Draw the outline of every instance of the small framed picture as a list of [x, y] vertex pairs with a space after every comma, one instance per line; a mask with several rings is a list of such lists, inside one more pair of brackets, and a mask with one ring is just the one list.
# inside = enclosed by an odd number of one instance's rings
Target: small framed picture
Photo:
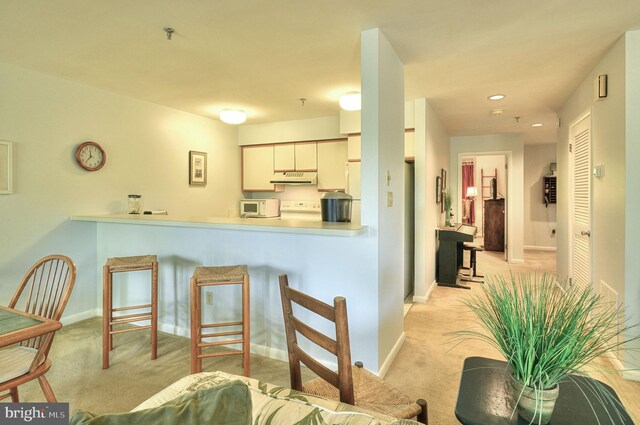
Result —
[[436, 203], [439, 204], [442, 202], [442, 181], [441, 176], [436, 176]]
[[207, 184], [207, 152], [189, 151], [189, 185], [198, 185], [203, 186]]
[[441, 169], [442, 187], [442, 191], [445, 191], [447, 188], [447, 173], [445, 169]]
[[0, 194], [13, 194], [13, 173], [12, 166], [13, 162], [12, 147], [12, 142], [4, 141], [0, 141]]

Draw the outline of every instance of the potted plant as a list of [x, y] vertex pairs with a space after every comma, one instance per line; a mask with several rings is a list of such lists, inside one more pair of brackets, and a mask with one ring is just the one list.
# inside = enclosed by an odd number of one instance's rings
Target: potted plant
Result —
[[582, 374], [587, 364], [608, 351], [640, 337], [627, 337], [630, 327], [627, 322], [620, 323], [621, 309], [588, 289], [561, 286], [552, 274], [524, 274], [512, 275], [508, 282], [503, 276], [491, 276], [482, 287], [482, 293], [472, 294], [463, 301], [476, 316], [481, 329], [457, 331], [456, 335], [463, 338], [478, 338], [491, 344], [503, 354], [511, 369], [518, 414], [530, 424], [545, 424], [549, 422], [559, 391], [558, 384], [568, 378], [568, 374]]
[[451, 219], [452, 215], [451, 213], [452, 197], [451, 192], [450, 190], [446, 190], [443, 194], [444, 205], [445, 219], [445, 226], [448, 227], [451, 225]]

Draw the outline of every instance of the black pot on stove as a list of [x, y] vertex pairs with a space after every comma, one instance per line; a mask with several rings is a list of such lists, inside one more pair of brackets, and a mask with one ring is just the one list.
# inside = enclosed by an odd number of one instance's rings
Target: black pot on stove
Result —
[[321, 205], [322, 221], [329, 222], [350, 222], [351, 220], [352, 196], [343, 192], [325, 192], [321, 199]]

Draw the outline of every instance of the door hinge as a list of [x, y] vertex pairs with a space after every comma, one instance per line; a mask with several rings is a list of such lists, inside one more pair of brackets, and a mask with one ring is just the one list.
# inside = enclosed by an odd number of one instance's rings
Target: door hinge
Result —
[[572, 278], [569, 278], [569, 286], [572, 286], [573, 285]]
[[572, 153], [572, 144], [569, 144], [569, 152]]

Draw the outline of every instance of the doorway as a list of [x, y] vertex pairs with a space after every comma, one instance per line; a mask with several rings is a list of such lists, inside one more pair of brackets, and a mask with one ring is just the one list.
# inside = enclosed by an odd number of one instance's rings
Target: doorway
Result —
[[485, 154], [461, 154], [459, 158], [458, 171], [460, 177], [457, 192], [459, 222], [476, 226], [478, 230], [476, 235], [477, 241], [485, 246], [485, 250], [501, 252], [506, 262], [508, 257], [507, 234], [507, 201], [508, 185], [507, 158], [505, 154], [491, 153]]

